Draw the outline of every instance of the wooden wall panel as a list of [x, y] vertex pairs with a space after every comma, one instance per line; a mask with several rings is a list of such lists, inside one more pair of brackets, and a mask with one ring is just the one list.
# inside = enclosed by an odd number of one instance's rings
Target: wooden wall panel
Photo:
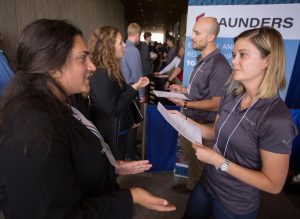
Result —
[[83, 32], [86, 40], [90, 32], [100, 25], [113, 25], [120, 29], [122, 33], [124, 33], [125, 27], [125, 16], [123, 3], [119, 0], [0, 0], [0, 31], [5, 39], [3, 46], [4, 51], [5, 51], [10, 59], [14, 62], [17, 42], [18, 37], [22, 29], [28, 24], [34, 20], [40, 18], [63, 19], [67, 19], [79, 27]]

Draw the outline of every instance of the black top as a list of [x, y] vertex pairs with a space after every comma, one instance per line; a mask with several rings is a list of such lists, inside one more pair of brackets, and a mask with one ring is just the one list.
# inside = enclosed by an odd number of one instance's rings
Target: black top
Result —
[[129, 85], [123, 81], [121, 88], [117, 81], [109, 77], [108, 73], [106, 69], [100, 69], [98, 68], [95, 73], [91, 81], [91, 95], [96, 109], [95, 113], [97, 113], [97, 109], [103, 111], [119, 120], [119, 130], [122, 131], [130, 129], [133, 125], [134, 121], [133, 120], [131, 104], [134, 99], [138, 96], [138, 92]]
[[149, 76], [152, 72], [152, 60], [150, 56], [150, 49], [149, 45], [145, 42], [141, 42], [140, 47], [140, 53], [141, 61], [143, 72], [143, 76]]
[[[222, 99], [219, 115], [220, 116], [216, 124], [215, 137], [216, 135], [217, 145], [213, 147], [223, 155], [225, 151], [225, 158], [241, 166], [254, 170], [261, 170], [262, 166], [262, 162], [259, 150], [263, 150], [275, 153], [284, 154], [289, 154], [291, 151], [292, 142], [297, 133], [297, 130], [291, 118], [287, 107], [283, 101], [277, 96], [273, 98], [265, 99], [260, 99], [249, 109], [240, 110], [240, 100], [242, 95], [239, 96], [227, 94]], [[247, 214], [257, 209], [259, 205], [259, 190], [242, 182], [226, 173], [218, 170], [213, 165], [207, 165], [204, 171], [204, 175], [203, 180], [208, 191], [228, 209], [237, 214]], [[220, 129], [219, 138], [218, 135]]]
[[15, 110], [5, 122], [2, 140], [0, 144], [0, 207], [3, 211], [6, 219], [25, 218], [35, 219], [86, 218], [90, 219], [97, 218], [131, 218], [133, 213], [133, 203], [131, 194], [129, 190], [115, 191], [116, 186], [114, 169], [109, 163], [104, 153], [101, 153], [101, 146], [98, 138], [76, 119], [72, 116], [71, 112], [61, 113], [51, 113], [47, 111], [47, 107], [40, 107], [26, 106]]

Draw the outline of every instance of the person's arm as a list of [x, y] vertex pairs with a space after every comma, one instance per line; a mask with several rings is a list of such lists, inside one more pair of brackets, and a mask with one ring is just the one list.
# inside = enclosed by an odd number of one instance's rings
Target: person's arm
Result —
[[[181, 117], [184, 118], [201, 129], [201, 133], [202, 137], [208, 140], [214, 140], [215, 138], [215, 125], [211, 126], [205, 125], [206, 124], [201, 124], [186, 116], [180, 112], [176, 110], [169, 110], [167, 111], [173, 114], [176, 114]], [[215, 124], [219, 117], [219, 115], [217, 115], [216, 119], [214, 124]]]
[[155, 196], [145, 190], [141, 188], [131, 188], [130, 190], [133, 198], [133, 202], [142, 206], [146, 208], [158, 211], [172, 211], [176, 210], [176, 207], [165, 199], [158, 197]]
[[130, 86], [136, 90], [146, 87], [150, 82], [148, 77], [141, 77], [138, 81]]
[[238, 179], [248, 184], [249, 185], [257, 188], [264, 191], [275, 194], [279, 193], [282, 189], [287, 175], [289, 164], [289, 154], [281, 154], [269, 152], [270, 151], [260, 150], [260, 153], [262, 161], [262, 167], [261, 171], [257, 171], [245, 168], [236, 164], [231, 163], [228, 173]]
[[184, 60], [183, 58], [178, 60], [180, 60], [180, 61], [177, 67], [172, 71], [164, 85], [164, 90], [168, 90], [170, 85], [175, 78], [181, 73], [184, 67]]
[[119, 93], [118, 91], [119, 87], [118, 82], [113, 80], [109, 78], [107, 71], [101, 69], [101, 71], [97, 70], [93, 76], [91, 83], [91, 88], [92, 92], [91, 93], [95, 106], [102, 109], [106, 112], [113, 115], [118, 116], [132, 101], [138, 94], [136, 89], [131, 86], [124, 83], [125, 84], [122, 85], [126, 87], [123, 92]]
[[172, 99], [170, 100], [176, 104], [176, 105], [184, 107], [184, 106], [191, 109], [197, 109], [207, 111], [212, 111], [214, 112], [218, 110], [220, 104], [221, 98], [221, 97], [217, 96], [219, 97], [213, 97], [209, 99], [206, 99], [194, 101], [187, 101], [179, 99]]
[[[229, 167], [227, 173], [238, 179], [243, 182], [249, 185], [270, 193], [276, 194], [281, 191], [285, 181], [288, 170], [289, 162], [289, 154], [281, 154], [260, 150], [260, 153], [262, 161], [262, 169], [259, 171], [246, 168], [232, 162], [229, 163]], [[196, 155], [198, 159], [206, 163], [213, 165], [217, 167], [226, 161], [224, 157], [213, 150], [209, 148], [202, 145], [194, 144], [193, 146], [196, 151]]]
[[[292, 141], [297, 132], [291, 121], [287, 119], [285, 114], [279, 112], [277, 116], [272, 115], [269, 119], [263, 118], [262, 125], [256, 124], [258, 126], [259, 134], [258, 146], [261, 159], [261, 170], [256, 170], [250, 169], [239, 165], [231, 161], [229, 163], [228, 169], [227, 173], [247, 184], [254, 187], [267, 192], [276, 194], [280, 192], [284, 184], [288, 170], [289, 162], [289, 154], [291, 150]], [[196, 151], [196, 155], [198, 159], [206, 163], [219, 167], [226, 159], [221, 155], [215, 151], [202, 145], [193, 145]]]
[[168, 90], [171, 83], [181, 72], [183, 70], [179, 67], [176, 67], [169, 76], [167, 80], [164, 85], [164, 90]]

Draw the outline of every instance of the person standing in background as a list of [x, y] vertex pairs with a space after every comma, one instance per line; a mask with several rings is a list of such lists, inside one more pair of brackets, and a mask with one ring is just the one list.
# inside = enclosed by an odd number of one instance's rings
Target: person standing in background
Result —
[[128, 132], [135, 124], [132, 109], [132, 103], [138, 95], [138, 90], [148, 85], [150, 80], [146, 77], [142, 77], [135, 83], [131, 85], [126, 84], [120, 69], [120, 59], [124, 56], [125, 46], [122, 36], [119, 30], [112, 26], [104, 26], [96, 29], [91, 35], [89, 39], [88, 45], [92, 62], [96, 65], [96, 71], [91, 81], [91, 97], [93, 102], [94, 108], [92, 111], [92, 116], [94, 124], [99, 128], [104, 125], [102, 122], [103, 110], [107, 115], [112, 115], [113, 119], [112, 123], [118, 124], [117, 130], [110, 130], [113, 132], [108, 134], [108, 136], [113, 135], [113, 137], [108, 137], [108, 139], [117, 139], [116, 142], [108, 142], [111, 147], [115, 149], [116, 147], [116, 159], [124, 160], [127, 147]]
[[173, 36], [169, 35], [166, 40], [166, 43], [168, 50], [167, 50], [166, 65], [170, 64], [176, 55], [177, 49], [175, 45], [175, 38]]
[[[126, 41], [125, 52], [124, 56], [121, 60], [121, 71], [125, 80], [127, 84], [131, 85], [138, 82], [139, 78], [144, 75], [141, 62], [140, 53], [136, 46], [140, 44], [141, 26], [136, 23], [129, 23], [127, 30], [128, 37]], [[130, 160], [136, 160], [141, 159], [136, 145], [137, 131], [137, 127], [129, 130], [128, 136], [127, 149], [127, 158]], [[142, 103], [146, 102], [145, 88], [141, 88], [143, 89], [139, 89], [139, 102]]]
[[[188, 87], [186, 88], [181, 85], [172, 84], [168, 89], [185, 94], [191, 101], [185, 101], [178, 99], [170, 99], [176, 104], [183, 107], [183, 111], [185, 115], [202, 124], [207, 124], [212, 126], [216, 117], [216, 112], [219, 107], [221, 98], [224, 93], [225, 84], [231, 73], [231, 68], [228, 62], [217, 47], [216, 40], [220, 27], [216, 18], [210, 17], [204, 17], [198, 20], [197, 20], [193, 28], [191, 37], [192, 41], [192, 47], [202, 53], [197, 58], [197, 63], [192, 72], [189, 79]], [[183, 147], [184, 153], [189, 165], [189, 170], [186, 188], [191, 191], [195, 186], [201, 176], [204, 165], [205, 164], [198, 160], [192, 147], [192, 143], [183, 137], [181, 137], [181, 144]], [[212, 147], [213, 142], [203, 138], [203, 144]]]
[[[127, 37], [125, 48], [125, 52], [124, 56], [121, 60], [121, 71], [126, 82], [126, 83], [130, 85], [136, 83], [139, 79], [140, 77], [144, 75], [142, 66], [141, 61], [140, 53], [137, 47], [140, 43], [141, 27], [136, 23], [130, 23], [127, 29], [128, 39]], [[139, 92], [139, 99], [141, 103], [145, 102], [145, 89], [140, 89]]]
[[144, 36], [144, 42], [141, 42], [140, 47], [140, 53], [142, 68], [143, 72], [143, 76], [148, 76], [152, 74], [153, 66], [153, 60], [150, 55], [150, 51], [151, 37], [152, 36], [150, 32], [145, 32], [143, 38]]

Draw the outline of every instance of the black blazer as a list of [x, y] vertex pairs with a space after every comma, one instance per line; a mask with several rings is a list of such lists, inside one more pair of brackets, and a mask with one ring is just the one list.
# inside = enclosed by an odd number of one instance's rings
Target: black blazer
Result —
[[132, 197], [129, 190], [116, 191], [114, 169], [108, 161], [105, 154], [101, 152], [101, 145], [98, 138], [68, 112], [58, 118], [58, 113], [54, 113], [34, 107], [19, 107], [5, 123], [0, 149], [0, 207], [3, 211], [6, 219], [24, 218], [37, 219], [47, 218], [51, 219], [76, 218], [131, 218], [133, 205]]
[[[132, 101], [138, 96], [138, 92], [129, 85], [127, 85], [124, 81], [121, 88], [116, 80], [110, 78], [106, 69], [98, 68], [95, 73], [91, 81], [91, 95], [94, 107], [93, 108], [91, 117], [93, 122], [100, 131], [106, 141], [110, 145], [116, 145], [116, 139], [112, 143], [110, 139], [113, 139], [113, 136], [118, 136], [118, 131], [125, 131], [130, 129], [134, 125], [134, 120], [131, 105]], [[105, 130], [102, 128], [105, 127]]]

